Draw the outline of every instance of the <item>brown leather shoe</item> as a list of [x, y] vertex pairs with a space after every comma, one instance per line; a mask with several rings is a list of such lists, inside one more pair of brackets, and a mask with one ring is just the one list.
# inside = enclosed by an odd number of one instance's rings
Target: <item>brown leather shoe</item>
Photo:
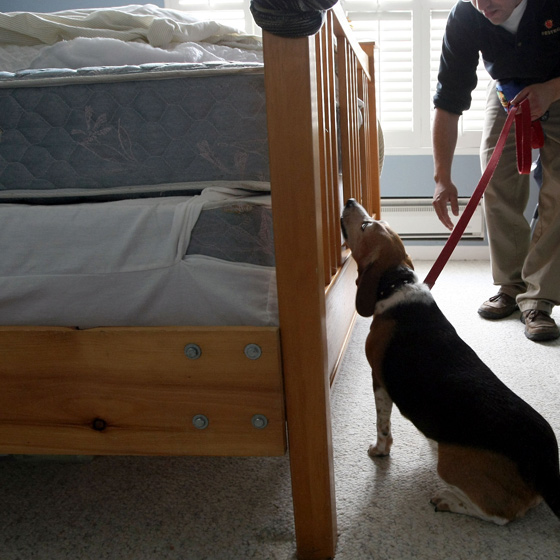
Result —
[[501, 319], [507, 317], [517, 310], [518, 306], [514, 298], [504, 293], [500, 292], [490, 298], [479, 307], [478, 313], [481, 317], [492, 320]]
[[520, 319], [525, 325], [525, 334], [527, 338], [533, 341], [543, 341], [554, 340], [560, 337], [560, 330], [553, 319], [546, 312], [538, 310], [530, 310], [522, 312]]

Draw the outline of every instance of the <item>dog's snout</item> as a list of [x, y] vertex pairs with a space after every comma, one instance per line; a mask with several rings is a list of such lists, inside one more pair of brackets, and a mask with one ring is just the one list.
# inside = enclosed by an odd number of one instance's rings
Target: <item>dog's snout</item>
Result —
[[344, 207], [340, 221], [341, 225], [342, 233], [345, 240], [348, 240], [349, 235], [349, 226], [356, 221], [357, 215], [357, 211], [361, 210], [365, 212], [359, 203], [353, 198], [349, 198], [346, 203]]
[[354, 198], [349, 198], [345, 205], [344, 210], [340, 219], [341, 228], [343, 237], [346, 241], [348, 238], [348, 233], [345, 224], [345, 217], [347, 216], [347, 212], [354, 208], [358, 206], [358, 204]]

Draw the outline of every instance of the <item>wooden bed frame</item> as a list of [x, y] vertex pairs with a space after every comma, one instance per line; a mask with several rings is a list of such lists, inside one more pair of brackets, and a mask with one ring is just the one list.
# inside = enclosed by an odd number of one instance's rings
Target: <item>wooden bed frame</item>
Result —
[[[339, 219], [342, 201], [352, 196], [379, 216], [379, 168], [373, 66], [373, 43], [359, 46], [353, 39], [341, 8], [329, 10], [324, 28], [314, 37], [287, 39], [264, 33], [265, 76], [280, 328], [222, 327], [117, 327], [80, 330], [69, 327], [0, 327], [0, 453], [30, 454], [282, 455], [289, 446], [298, 558], [304, 559], [334, 558], [337, 536], [330, 416], [330, 389], [355, 320], [355, 266], [341, 242]], [[359, 121], [358, 98], [364, 101], [362, 126]], [[336, 105], [339, 101], [339, 133]]]

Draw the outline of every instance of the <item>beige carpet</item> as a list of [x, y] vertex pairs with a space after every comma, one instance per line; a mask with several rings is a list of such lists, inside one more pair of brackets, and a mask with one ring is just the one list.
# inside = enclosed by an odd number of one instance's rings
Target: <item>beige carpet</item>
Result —
[[[288, 458], [179, 458], [99, 457], [88, 463], [68, 464], [47, 462], [31, 463], [9, 459], [0, 460], [0, 560], [293, 560], [294, 548]], [[557, 560], [560, 556], [560, 522], [544, 504], [505, 528], [454, 514], [435, 513], [428, 501], [438, 486], [433, 448], [396, 410], [393, 416], [394, 443], [391, 458], [371, 460], [365, 452], [374, 435], [374, 407], [370, 377], [363, 350], [370, 321], [360, 318], [334, 389], [332, 402], [339, 537], [337, 560], [402, 560], [409, 559], [444, 560]], [[484, 321], [475, 313], [479, 304], [493, 293], [488, 262], [449, 262], [433, 289], [435, 299], [462, 336], [509, 386], [547, 417], [560, 439], [560, 341], [534, 344], [525, 338], [518, 314], [498, 322]], [[423, 280], [431, 263], [416, 262], [419, 277]], [[552, 314], [560, 322], [560, 308]]]

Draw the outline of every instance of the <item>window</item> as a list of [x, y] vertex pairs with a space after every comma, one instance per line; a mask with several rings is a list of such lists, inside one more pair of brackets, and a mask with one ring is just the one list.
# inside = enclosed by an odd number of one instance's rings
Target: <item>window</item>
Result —
[[[432, 99], [435, 92], [442, 40], [448, 13], [457, 0], [340, 0], [360, 41], [372, 40], [376, 41], [377, 101], [378, 114], [384, 132], [386, 153], [431, 153], [431, 121], [433, 117], [433, 106]], [[457, 153], [478, 153], [487, 86], [489, 79], [481, 61], [478, 72], [479, 84], [473, 95], [471, 109], [464, 114], [460, 121], [460, 133]]]
[[[376, 41], [377, 101], [378, 114], [384, 133], [386, 154], [414, 154], [431, 153], [431, 121], [433, 117], [433, 107], [432, 98], [435, 92], [441, 45], [448, 12], [457, 0], [340, 0], [359, 41]], [[217, 20], [254, 34], [259, 34], [260, 30], [254, 23], [249, 7], [250, 0], [165, 0], [166, 7], [188, 11], [201, 17]], [[478, 153], [485, 101], [486, 89], [489, 79], [481, 61], [478, 72], [479, 84], [473, 95], [472, 108], [461, 117], [457, 153]]]

